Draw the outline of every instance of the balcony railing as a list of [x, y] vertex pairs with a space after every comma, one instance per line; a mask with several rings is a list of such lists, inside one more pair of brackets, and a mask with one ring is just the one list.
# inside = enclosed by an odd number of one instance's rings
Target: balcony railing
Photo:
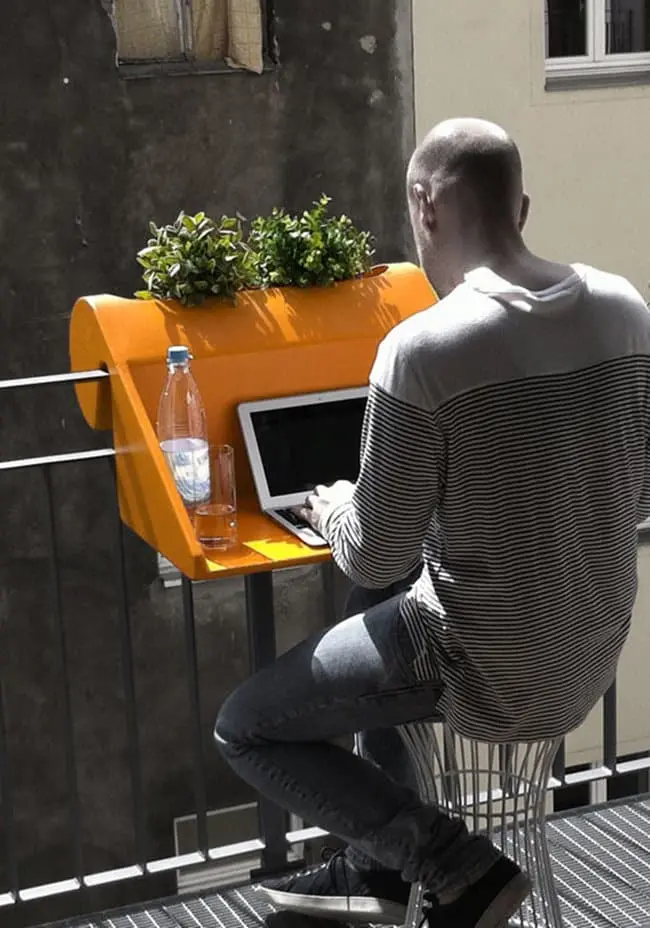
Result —
[[[0, 479], [7, 473], [35, 471], [41, 475], [45, 490], [52, 609], [56, 631], [56, 663], [59, 673], [60, 692], [51, 697], [62, 698], [64, 735], [61, 749], [65, 759], [67, 830], [72, 866], [67, 878], [46, 880], [37, 885], [21, 885], [14, 821], [14, 786], [22, 774], [14, 762], [7, 737], [7, 694], [5, 681], [0, 682], [0, 791], [3, 843], [0, 847], [0, 907], [14, 907], [51, 896], [83, 890], [89, 912], [93, 907], [93, 891], [110, 884], [205, 864], [238, 860], [265, 850], [269, 841], [263, 814], [260, 818], [260, 832], [256, 838], [218, 846], [210, 846], [206, 792], [206, 771], [202, 743], [205, 722], [201, 715], [196, 638], [196, 622], [193, 583], [184, 577], [182, 583], [188, 720], [192, 734], [192, 772], [197, 838], [197, 850], [154, 859], [147, 854], [148, 841], [142, 767], [141, 726], [148, 722], [138, 714], [135, 689], [133, 633], [127, 589], [124, 530], [114, 503], [114, 580], [119, 606], [121, 676], [131, 798], [131, 823], [134, 853], [130, 861], [116, 869], [88, 872], [84, 859], [74, 720], [75, 708], [70, 682], [69, 660], [73, 644], [66, 637], [57, 518], [57, 501], [52, 478], [53, 470], [75, 463], [92, 468], [109, 466], [115, 479], [114, 452], [111, 448], [25, 458], [0, 462]], [[564, 746], [557, 755], [549, 789], [609, 779], [616, 775], [650, 769], [650, 756], [618, 763], [616, 685], [603, 698], [602, 763], [579, 773], [567, 773]], [[104, 379], [109, 375], [100, 370], [0, 382], [0, 402], [7, 391], [41, 389]], [[336, 620], [332, 565], [324, 565], [322, 575], [328, 623]], [[324, 834], [317, 828], [306, 828], [286, 832], [286, 843], [291, 847]]]

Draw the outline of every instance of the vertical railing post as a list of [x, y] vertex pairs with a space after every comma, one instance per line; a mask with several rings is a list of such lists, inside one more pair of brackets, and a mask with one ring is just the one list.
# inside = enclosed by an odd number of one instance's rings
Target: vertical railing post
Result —
[[0, 806], [5, 839], [5, 849], [7, 881], [7, 888], [16, 902], [18, 897], [19, 885], [16, 849], [13, 798], [13, 788], [6, 723], [3, 685], [0, 679]]
[[146, 866], [146, 847], [144, 805], [144, 797], [140, 757], [140, 744], [135, 691], [132, 633], [130, 615], [126, 574], [126, 563], [124, 541], [124, 527], [120, 516], [115, 461], [111, 459], [111, 471], [114, 481], [116, 494], [115, 507], [115, 535], [117, 567], [117, 588], [123, 685], [125, 706], [125, 715], [131, 787], [135, 854], [137, 862], [144, 873]]
[[616, 773], [617, 759], [617, 693], [616, 680], [605, 693], [603, 701], [603, 734], [604, 756], [604, 766], [610, 770], [612, 775]]
[[52, 465], [47, 464], [42, 467], [47, 497], [47, 522], [48, 526], [51, 570], [51, 598], [56, 630], [56, 646], [58, 661], [61, 672], [61, 685], [63, 701], [64, 729], [63, 747], [64, 751], [73, 857], [74, 875], [83, 887], [83, 848], [81, 830], [81, 814], [76, 763], [70, 677], [59, 565], [58, 537], [51, 470]]
[[552, 769], [552, 776], [563, 785], [565, 784], [566, 776], [566, 744], [563, 738], [560, 743], [557, 751], [553, 760]]
[[[245, 582], [247, 619], [251, 674], [272, 663], [276, 655], [276, 643], [272, 572], [246, 575]], [[260, 869], [252, 874], [252, 878], [259, 878], [286, 870], [288, 866], [288, 844], [286, 838], [288, 827], [288, 816], [286, 812], [264, 797], [260, 797], [258, 804], [258, 815], [260, 832], [265, 844]]]
[[187, 576], [182, 577], [182, 591], [186, 652], [187, 677], [194, 772], [194, 783], [197, 829], [198, 849], [207, 860], [209, 849], [209, 841], [207, 823], [207, 804], [203, 748], [203, 728], [200, 698], [193, 591], [193, 583]]
[[321, 565], [320, 570], [323, 593], [325, 626], [329, 626], [335, 624], [337, 618], [336, 601], [335, 574], [335, 568], [333, 560], [328, 560]]

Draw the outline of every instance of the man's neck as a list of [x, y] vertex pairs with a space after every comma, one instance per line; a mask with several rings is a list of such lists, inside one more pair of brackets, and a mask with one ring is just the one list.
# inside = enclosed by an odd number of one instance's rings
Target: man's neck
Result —
[[[532, 254], [520, 238], [509, 243], [500, 242], [498, 246], [490, 243], [473, 243], [471, 247], [465, 247], [450, 255], [446, 261], [444, 275], [439, 275], [434, 284], [440, 297], [446, 296], [464, 281], [466, 274], [480, 267], [488, 268], [513, 285], [519, 286], [531, 291], [540, 291], [559, 283], [572, 273], [571, 266], [548, 261]], [[426, 274], [427, 270], [425, 262], [424, 269]]]
[[548, 261], [533, 254], [526, 249], [523, 253], [492, 265], [491, 269], [501, 277], [516, 286], [522, 287], [532, 292], [543, 291], [564, 281], [573, 273], [573, 268], [569, 265]]

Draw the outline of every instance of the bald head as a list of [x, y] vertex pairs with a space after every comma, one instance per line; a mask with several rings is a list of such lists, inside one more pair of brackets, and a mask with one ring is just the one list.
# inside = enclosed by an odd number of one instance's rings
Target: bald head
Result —
[[521, 157], [516, 145], [504, 130], [495, 124], [479, 119], [464, 118], [448, 120], [437, 125], [428, 135], [413, 155], [408, 170], [409, 192], [411, 196], [420, 189], [433, 199], [443, 197], [453, 201], [471, 222], [483, 221], [491, 228], [518, 222], [523, 190]]

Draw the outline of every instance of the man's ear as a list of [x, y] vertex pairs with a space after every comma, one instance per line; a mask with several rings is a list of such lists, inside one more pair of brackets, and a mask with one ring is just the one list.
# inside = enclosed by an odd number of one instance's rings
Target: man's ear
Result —
[[421, 183], [415, 183], [412, 188], [412, 194], [414, 202], [416, 206], [417, 214], [422, 227], [431, 232], [435, 225], [435, 211], [430, 194]]
[[522, 203], [520, 212], [519, 223], [519, 232], [523, 231], [529, 215], [530, 207], [530, 199], [528, 195], [524, 194], [522, 199]]

